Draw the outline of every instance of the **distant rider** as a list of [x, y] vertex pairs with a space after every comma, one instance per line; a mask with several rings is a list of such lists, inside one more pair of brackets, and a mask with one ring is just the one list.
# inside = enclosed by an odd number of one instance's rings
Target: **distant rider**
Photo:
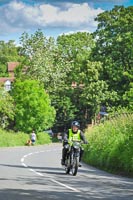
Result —
[[[71, 128], [69, 129], [68, 130], [64, 135], [63, 146], [62, 153], [62, 157], [61, 164], [64, 165], [65, 165], [65, 161], [66, 155], [68, 150], [65, 145], [68, 144], [71, 139], [81, 141], [81, 140], [86, 144], [88, 143], [86, 139], [85, 138], [84, 134], [80, 129], [80, 125], [78, 121], [73, 121], [71, 125]], [[82, 147], [81, 148], [79, 162], [80, 162], [84, 151]], [[80, 165], [81, 167], [81, 164]]]

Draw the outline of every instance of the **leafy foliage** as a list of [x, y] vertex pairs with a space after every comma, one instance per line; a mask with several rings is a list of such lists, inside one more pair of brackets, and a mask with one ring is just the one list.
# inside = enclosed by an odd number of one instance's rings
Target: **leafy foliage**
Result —
[[39, 83], [39, 82], [32, 80], [27, 80], [23, 81], [17, 80], [14, 85], [14, 87], [12, 93], [15, 103], [15, 129], [23, 131], [29, 133], [33, 129], [37, 131], [41, 131], [48, 128], [52, 126], [55, 118], [55, 112], [54, 108], [50, 106], [50, 100], [48, 94], [44, 91], [43, 87]]
[[14, 114], [15, 116], [14, 109], [15, 109], [14, 106], [14, 101], [13, 99], [8, 92], [4, 91], [1, 87], [0, 89], [0, 126], [3, 128], [7, 128], [8, 126], [11, 122], [12, 121], [14, 120]]
[[98, 15], [96, 19], [97, 22], [98, 20], [98, 27], [95, 33], [93, 34], [96, 41], [96, 45], [93, 51], [92, 55], [92, 59], [94, 60], [101, 61], [103, 64], [103, 70], [100, 78], [106, 81], [109, 87], [109, 91], [113, 89], [117, 94], [118, 100], [114, 102], [117, 107], [119, 103], [119, 105], [126, 106], [128, 102], [124, 101], [122, 97], [120, 96], [124, 95], [126, 90], [130, 90], [130, 83], [133, 79], [131, 79], [133, 60], [133, 50], [132, 46], [133, 42], [133, 6], [125, 8], [122, 6], [116, 6], [110, 11], [106, 11]]
[[100, 125], [100, 126], [92, 128], [91, 130], [86, 133], [89, 141], [89, 146], [86, 148], [89, 148], [89, 152], [88, 154], [86, 150], [85, 156], [85, 160], [89, 163], [95, 166], [101, 167], [101, 168], [110, 170], [110, 171], [128, 175], [133, 176], [133, 147], [132, 149], [133, 143], [133, 114], [123, 114], [115, 118], [114, 118], [110, 121], [106, 121], [105, 123]]
[[[87, 96], [91, 96], [93, 92], [93, 90], [97, 90], [95, 89], [96, 84], [95, 83], [94, 88], [91, 84], [92, 88], [92, 91], [87, 89], [92, 82], [97, 82], [99, 77], [99, 72], [102, 68], [101, 63], [99, 62], [93, 62], [89, 61], [90, 57], [91, 50], [95, 45], [94, 41], [89, 33], [82, 32], [82, 33], [78, 32], [78, 33], [67, 35], [63, 35], [58, 37], [57, 40], [58, 47], [62, 50], [62, 54], [66, 59], [71, 61], [72, 64], [71, 69], [72, 69], [68, 75], [67, 79], [66, 77], [66, 82], [68, 85], [72, 85], [73, 81], [77, 85], [72, 89], [71, 87], [69, 90], [69, 94], [68, 94], [74, 109], [73, 111], [74, 117], [80, 121], [90, 121], [92, 115], [94, 115], [93, 108], [92, 110], [93, 105], [92, 102], [88, 102], [88, 100]], [[98, 106], [96, 104], [96, 111]], [[91, 111], [91, 117], [90, 115], [90, 109]]]
[[72, 92], [73, 94], [72, 88], [66, 87], [64, 91], [63, 88], [62, 88], [55, 93], [57, 94], [52, 94], [51, 96], [52, 100], [52, 104], [56, 110], [56, 118], [55, 125], [54, 129], [56, 129], [56, 131], [64, 131], [65, 128], [67, 128], [67, 126], [70, 126], [70, 122], [75, 118], [75, 114], [77, 110], [77, 109], [73, 103], [72, 100]]
[[37, 31], [29, 37], [28, 33], [23, 33], [20, 40], [21, 42], [22, 48], [21, 46], [20, 52], [21, 54], [26, 56], [26, 58], [23, 64], [23, 67], [27, 66], [26, 69], [26, 74], [23, 76], [34, 79], [39, 80], [44, 84], [44, 88], [49, 92], [55, 90], [59, 87], [64, 83], [64, 78], [66, 77], [66, 73], [70, 70], [69, 68], [69, 64], [66, 60], [61, 57], [60, 53], [57, 47], [56, 47], [54, 39], [51, 36], [48, 40], [39, 29], [38, 31]]
[[[92, 34], [79, 32], [72, 34], [59, 36], [56, 41], [52, 37], [46, 38], [40, 30], [31, 35], [27, 33], [23, 33], [20, 39], [21, 43], [21, 47], [16, 47], [13, 41], [6, 43], [0, 40], [0, 76], [7, 76], [7, 70], [6, 65], [8, 61], [21, 61], [21, 65], [16, 69], [16, 78], [20, 79], [15, 82], [11, 98], [10, 93], [0, 92], [0, 115], [1, 125], [5, 129], [14, 118], [14, 105], [15, 107], [15, 130], [20, 130], [29, 133], [33, 129], [40, 132], [53, 126], [58, 131], [64, 131], [73, 119], [79, 120], [82, 127], [91, 122], [95, 115], [99, 112], [101, 105], [106, 105], [110, 117], [115, 111], [120, 109], [133, 111], [133, 50], [132, 46], [133, 42], [133, 7], [115, 6], [112, 10], [103, 12], [97, 16], [96, 20], [98, 24], [97, 30]], [[88, 139], [90, 143], [85, 152], [85, 160], [89, 163], [96, 166], [113, 171], [127, 174], [132, 176], [133, 168], [133, 152], [132, 148], [133, 144], [133, 136], [132, 113], [126, 116], [122, 116], [95, 127], [88, 134]], [[38, 139], [37, 143], [42, 145], [45, 138], [49, 143], [49, 138], [42, 133], [37, 134]], [[7, 145], [20, 145], [20, 143], [15, 143], [11, 138]], [[21, 137], [21, 134], [17, 134], [10, 137]], [[27, 136], [25, 134], [23, 142], [26, 140]]]
[[49, 95], [52, 105], [56, 110], [56, 128], [63, 127], [63, 124], [68, 125], [72, 119], [78, 120], [84, 125], [91, 122], [95, 115], [97, 115], [100, 109], [101, 105], [105, 105], [108, 111], [106, 112], [115, 110], [119, 107], [127, 108], [132, 110], [132, 100], [133, 96], [132, 91], [133, 75], [133, 70], [132, 66], [133, 62], [133, 55], [132, 48], [133, 38], [132, 7], [115, 6], [112, 10], [103, 12], [97, 16], [96, 20], [98, 24], [97, 30], [92, 34], [84, 32], [78, 32], [73, 34], [63, 35], [59, 36], [56, 41], [51, 37], [47, 39], [40, 30], [37, 31], [33, 34], [23, 33], [20, 39], [21, 47], [15, 49], [11, 41], [9, 45], [1, 42], [1, 52], [6, 51], [5, 55], [9, 53], [9, 48], [12, 53], [10, 59], [21, 59], [18, 57], [18, 49], [22, 59], [23, 58], [20, 66], [16, 70], [16, 77], [21, 79], [22, 82], [27, 79], [38, 80], [42, 83], [45, 90]]
[[22, 56], [20, 56], [18, 52], [19, 48], [17, 46], [16, 48], [15, 41], [11, 40], [10, 39], [7, 43], [3, 41], [0, 41], [0, 77], [6, 77], [8, 76], [7, 69], [7, 62], [14, 61], [18, 61], [16, 62], [22, 61]]
[[37, 133], [37, 137], [36, 144], [38, 145], [47, 144], [51, 143], [51, 139], [49, 134], [43, 132], [39, 132]]
[[84, 66], [89, 57], [92, 47], [94, 47], [95, 44], [90, 34], [85, 32], [77, 32], [77, 33], [66, 35], [62, 35], [57, 38], [57, 43], [58, 47], [62, 53], [62, 55], [65, 59], [70, 61], [71, 63], [71, 70], [67, 78], [67, 83], [72, 84], [70, 83], [75, 82], [79, 85], [81, 82], [82, 84], [82, 79], [83, 79], [85, 75], [84, 72]]
[[129, 85], [129, 89], [125, 91], [125, 94], [123, 95], [123, 99], [126, 103], [128, 109], [132, 111], [133, 111], [133, 75], [130, 75], [131, 79], [131, 81]]

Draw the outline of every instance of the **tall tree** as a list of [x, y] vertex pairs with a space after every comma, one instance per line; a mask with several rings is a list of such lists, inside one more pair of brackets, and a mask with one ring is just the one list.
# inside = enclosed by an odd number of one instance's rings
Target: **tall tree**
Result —
[[[24, 33], [20, 39], [21, 41], [21, 46], [20, 53], [21, 55], [25, 55], [26, 59], [22, 64], [20, 72], [22, 73], [18, 73], [18, 76], [22, 78], [20, 79], [25, 79], [27, 78], [39, 80], [44, 85], [44, 89], [47, 91], [50, 96], [52, 105], [56, 108], [57, 116], [56, 122], [66, 120], [67, 116], [64, 115], [64, 112], [68, 113], [68, 108], [70, 112], [69, 107], [71, 107], [71, 103], [68, 99], [68, 97], [65, 101], [65, 96], [64, 91], [66, 91], [66, 84], [68, 89], [68, 83], [66, 82], [66, 78], [71, 69], [71, 62], [64, 57], [61, 50], [58, 47], [55, 42], [53, 38], [46, 38], [40, 29], [33, 34], [31, 35]], [[22, 69], [26, 67], [26, 72], [23, 77]], [[70, 116], [74, 115], [70, 111], [71, 114], [68, 116]], [[68, 102], [70, 102], [70, 105], [68, 105]], [[65, 105], [65, 108], [63, 108], [63, 105]], [[61, 117], [63, 115], [64, 119]], [[63, 102], [64, 99], [64, 104]], [[19, 68], [18, 71], [19, 72]]]
[[28, 33], [23, 33], [20, 39], [22, 48], [21, 49], [21, 54], [26, 56], [26, 61], [23, 66], [27, 65], [26, 72], [26, 76], [27, 76], [34, 79], [39, 80], [43, 83], [44, 83], [44, 88], [49, 92], [55, 90], [59, 87], [64, 83], [64, 78], [66, 77], [66, 73], [70, 70], [69, 62], [66, 61], [60, 54], [53, 38], [52, 37], [48, 38], [45, 37], [41, 30], [37, 30], [34, 34], [29, 35]]
[[65, 34], [58, 37], [57, 40], [58, 47], [62, 53], [62, 55], [63, 57], [71, 62], [71, 70], [68, 74], [67, 81], [67, 83], [72, 84], [70, 83], [75, 82], [78, 84], [82, 83], [82, 79], [84, 76], [84, 66], [87, 59], [88, 61], [92, 47], [94, 47], [95, 43], [93, 39], [92, 38], [91, 34], [90, 34], [86, 32], [78, 32], [73, 34], [65, 35]]
[[[73, 111], [73, 119], [77, 119], [81, 121], [83, 120], [84, 116], [84, 110], [85, 110], [81, 101], [81, 95], [83, 91], [81, 88], [84, 83], [85, 86], [85, 79], [86, 75], [85, 73], [86, 67], [86, 63], [89, 58], [90, 52], [91, 52], [91, 48], [94, 47], [94, 42], [91, 35], [89, 33], [85, 32], [79, 32], [67, 35], [62, 35], [57, 38], [57, 43], [58, 47], [62, 53], [62, 56], [71, 63], [71, 70], [68, 74], [67, 78], [66, 79], [66, 83], [65, 88], [69, 87], [69, 92], [67, 93], [67, 97], [69, 97], [73, 109], [70, 110]], [[75, 85], [72, 84], [74, 83]]]
[[70, 60], [72, 64], [72, 70], [70, 71], [66, 80], [67, 84], [70, 85], [74, 82], [75, 82], [75, 87], [70, 89], [69, 90], [69, 97], [74, 108], [74, 117], [75, 117], [82, 122], [84, 121], [86, 123], [91, 122], [91, 118], [95, 116], [95, 114], [99, 109], [101, 104], [106, 103], [108, 99], [112, 96], [115, 96], [115, 93], [108, 93], [108, 87], [107, 83], [103, 80], [100, 79], [100, 74], [103, 70], [101, 62], [90, 61], [91, 57], [90, 57], [92, 49], [93, 48], [95, 47], [95, 43], [93, 39], [91, 34], [84, 32], [82, 33], [78, 33], [67, 35], [63, 35], [58, 37], [57, 39], [57, 43], [62, 52], [62, 53], [66, 59]]
[[[97, 61], [101, 61], [103, 64], [103, 71], [101, 74], [101, 79], [105, 80], [106, 82], [109, 86], [109, 90], [117, 92], [118, 100], [119, 101], [116, 101], [115, 105], [121, 105], [125, 106], [126, 101], [123, 101], [122, 97], [127, 90], [130, 90], [131, 82], [133, 81], [130, 76], [133, 72], [133, 32], [133, 6], [128, 7], [126, 8], [122, 6], [116, 6], [110, 11], [106, 11], [98, 15], [96, 19], [97, 22], [98, 20], [98, 27], [96, 31], [93, 35], [94, 35], [96, 41], [96, 45], [93, 51], [93, 60]], [[129, 74], [129, 76], [126, 75]]]

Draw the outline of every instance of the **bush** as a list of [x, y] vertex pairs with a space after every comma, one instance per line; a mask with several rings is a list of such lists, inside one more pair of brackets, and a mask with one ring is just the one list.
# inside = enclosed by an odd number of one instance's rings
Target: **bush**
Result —
[[47, 144], [51, 143], [51, 138], [49, 134], [42, 132], [38, 133], [37, 134], [37, 140], [36, 144], [42, 145], [43, 144]]
[[133, 114], [129, 114], [125, 115], [121, 115], [114, 119], [110, 121], [106, 121], [105, 123], [95, 127], [90, 130], [92, 131], [87, 130], [86, 134], [89, 141], [89, 145], [86, 147], [84, 157], [84, 161], [95, 166], [99, 167], [103, 169], [107, 169], [108, 171], [115, 172], [126, 175], [133, 176], [133, 122]]
[[25, 145], [26, 142], [29, 138], [28, 134], [27, 134], [20, 132], [16, 132], [18, 133], [11, 131], [7, 131], [9, 132], [0, 129], [0, 147], [4, 147], [15, 146], [21, 146]]

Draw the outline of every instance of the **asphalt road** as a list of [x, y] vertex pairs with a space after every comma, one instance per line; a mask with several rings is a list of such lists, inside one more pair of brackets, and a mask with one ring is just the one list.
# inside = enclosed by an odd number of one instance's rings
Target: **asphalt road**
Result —
[[64, 169], [60, 164], [62, 144], [53, 144], [51, 145], [28, 147], [0, 148], [0, 200], [49, 200], [53, 199], [57, 200], [62, 200], [66, 199], [73, 200], [92, 200], [96, 199], [105, 200], [133, 200], [133, 179], [113, 175], [89, 166], [84, 164], [79, 170], [77, 176], [66, 175]]

